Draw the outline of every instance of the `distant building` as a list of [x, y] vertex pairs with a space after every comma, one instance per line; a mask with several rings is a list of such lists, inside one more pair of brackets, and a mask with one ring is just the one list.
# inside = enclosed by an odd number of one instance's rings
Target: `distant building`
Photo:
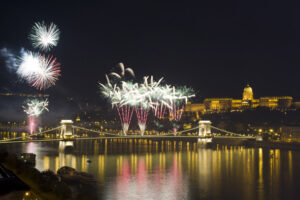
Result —
[[261, 97], [258, 99], [254, 99], [253, 91], [249, 84], [243, 89], [242, 99], [224, 98], [205, 98], [202, 104], [192, 104], [190, 103], [186, 105], [185, 111], [188, 112], [206, 113], [207, 112], [219, 112], [238, 111], [242, 111], [249, 108], [266, 107], [272, 109], [276, 109], [284, 111], [292, 107], [300, 108], [300, 102], [293, 102], [293, 98], [289, 96], [273, 97]]
[[249, 85], [248, 83], [247, 85], [244, 89], [243, 94], [243, 99], [241, 100], [246, 101], [252, 101], [253, 99], [253, 93], [252, 89]]
[[43, 97], [44, 99], [44, 97], [48, 98], [50, 96], [47, 94], [39, 94], [41, 93], [37, 94], [33, 94], [17, 93], [1, 93], [0, 91], [0, 96], [13, 96], [26, 97], [39, 98]]
[[193, 112], [204, 111], [205, 109], [205, 105], [200, 103], [196, 104], [192, 104], [189, 102], [188, 102], [185, 107], [185, 111], [188, 112]]
[[281, 140], [285, 142], [300, 142], [300, 127], [298, 126], [284, 126], [280, 128]]

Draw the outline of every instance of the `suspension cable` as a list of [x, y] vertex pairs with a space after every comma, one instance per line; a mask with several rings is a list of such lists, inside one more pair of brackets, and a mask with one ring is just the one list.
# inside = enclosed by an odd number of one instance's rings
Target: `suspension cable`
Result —
[[27, 138], [32, 136], [36, 136], [42, 134], [55, 130], [59, 129], [62, 127], [60, 126], [57, 127], [52, 129], [37, 133], [31, 134], [26, 136], [22, 136], [14, 138], [4, 140], [0, 140], [0, 142], [7, 141], [11, 141], [20, 139]]
[[218, 128], [214, 126], [210, 125], [211, 128], [221, 131], [227, 133], [238, 136], [241, 136], [243, 134], [240, 134], [232, 132], [222, 129]]

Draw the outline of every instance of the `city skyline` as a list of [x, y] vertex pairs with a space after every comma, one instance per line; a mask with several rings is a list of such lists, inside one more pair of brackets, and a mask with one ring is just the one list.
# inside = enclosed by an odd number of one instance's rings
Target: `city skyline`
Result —
[[[256, 3], [221, 3], [216, 6], [208, 4], [186, 3], [163, 4], [145, 3], [136, 4], [124, 3], [115, 4], [107, 3], [88, 3], [74, 2], [66, 7], [64, 2], [59, 4], [43, 2], [36, 3], [30, 2], [18, 2], [23, 9], [18, 9], [13, 2], [4, 2], [5, 11], [1, 13], [1, 27], [6, 27], [1, 32], [0, 47], [9, 49], [14, 52], [18, 52], [22, 48], [31, 49], [27, 36], [30, 31], [30, 27], [37, 21], [55, 22], [61, 31], [62, 40], [53, 51], [62, 65], [62, 77], [57, 83], [55, 89], [51, 88], [45, 91], [50, 94], [72, 96], [85, 96], [92, 99], [98, 96], [97, 81], [104, 81], [103, 75], [108, 72], [120, 62], [134, 69], [137, 81], [141, 81], [144, 75], [154, 75], [155, 78], [164, 77], [172, 84], [192, 86], [197, 92], [197, 99], [201, 100], [207, 97], [228, 96], [237, 97], [246, 83], [250, 83], [256, 90], [257, 96], [292, 96], [296, 99], [300, 98], [298, 92], [300, 87], [297, 81], [299, 45], [297, 38], [300, 32], [300, 27], [295, 19], [299, 14], [293, 6], [274, 3], [272, 5]], [[34, 91], [29, 87], [21, 86], [16, 77], [5, 68], [5, 61], [1, 59], [2, 74], [0, 83], [1, 89], [10, 92], [21, 90]]]

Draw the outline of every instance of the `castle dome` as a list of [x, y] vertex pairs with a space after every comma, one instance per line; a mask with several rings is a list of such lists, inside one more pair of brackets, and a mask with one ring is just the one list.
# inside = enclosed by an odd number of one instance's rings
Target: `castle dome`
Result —
[[249, 101], [253, 100], [253, 93], [252, 89], [248, 83], [247, 85], [244, 89], [243, 94], [243, 100], [245, 101]]

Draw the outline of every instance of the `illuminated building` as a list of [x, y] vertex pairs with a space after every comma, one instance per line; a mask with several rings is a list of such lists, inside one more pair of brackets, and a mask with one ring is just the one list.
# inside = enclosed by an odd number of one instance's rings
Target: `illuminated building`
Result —
[[277, 97], [276, 96], [270, 97], [260, 97], [259, 99], [255, 99], [254, 96], [253, 91], [249, 84], [244, 88], [242, 95], [242, 99], [224, 98], [205, 98], [202, 104], [190, 104], [192, 103], [187, 104], [185, 110], [186, 112], [197, 113], [202, 112], [200, 113], [205, 113], [210, 112], [208, 113], [219, 112], [227, 112], [242, 111], [246, 109], [261, 107], [266, 107], [272, 109], [276, 109], [284, 111], [294, 106], [296, 108], [300, 108], [300, 102], [293, 102], [293, 98], [289, 96], [285, 96]]
[[208, 110], [222, 111], [226, 111], [230, 110], [232, 106], [232, 101], [234, 100], [231, 98], [209, 98], [204, 100], [205, 109]]
[[300, 142], [300, 127], [296, 126], [284, 126], [280, 128], [280, 132], [282, 141], [289, 142]]
[[243, 94], [243, 99], [241, 100], [246, 101], [252, 101], [253, 99], [253, 93], [252, 89], [248, 83], [247, 85], [244, 89]]
[[205, 105], [200, 103], [196, 104], [191, 104], [191, 102], [187, 102], [186, 106], [185, 107], [185, 111], [188, 112], [196, 112], [205, 110]]

